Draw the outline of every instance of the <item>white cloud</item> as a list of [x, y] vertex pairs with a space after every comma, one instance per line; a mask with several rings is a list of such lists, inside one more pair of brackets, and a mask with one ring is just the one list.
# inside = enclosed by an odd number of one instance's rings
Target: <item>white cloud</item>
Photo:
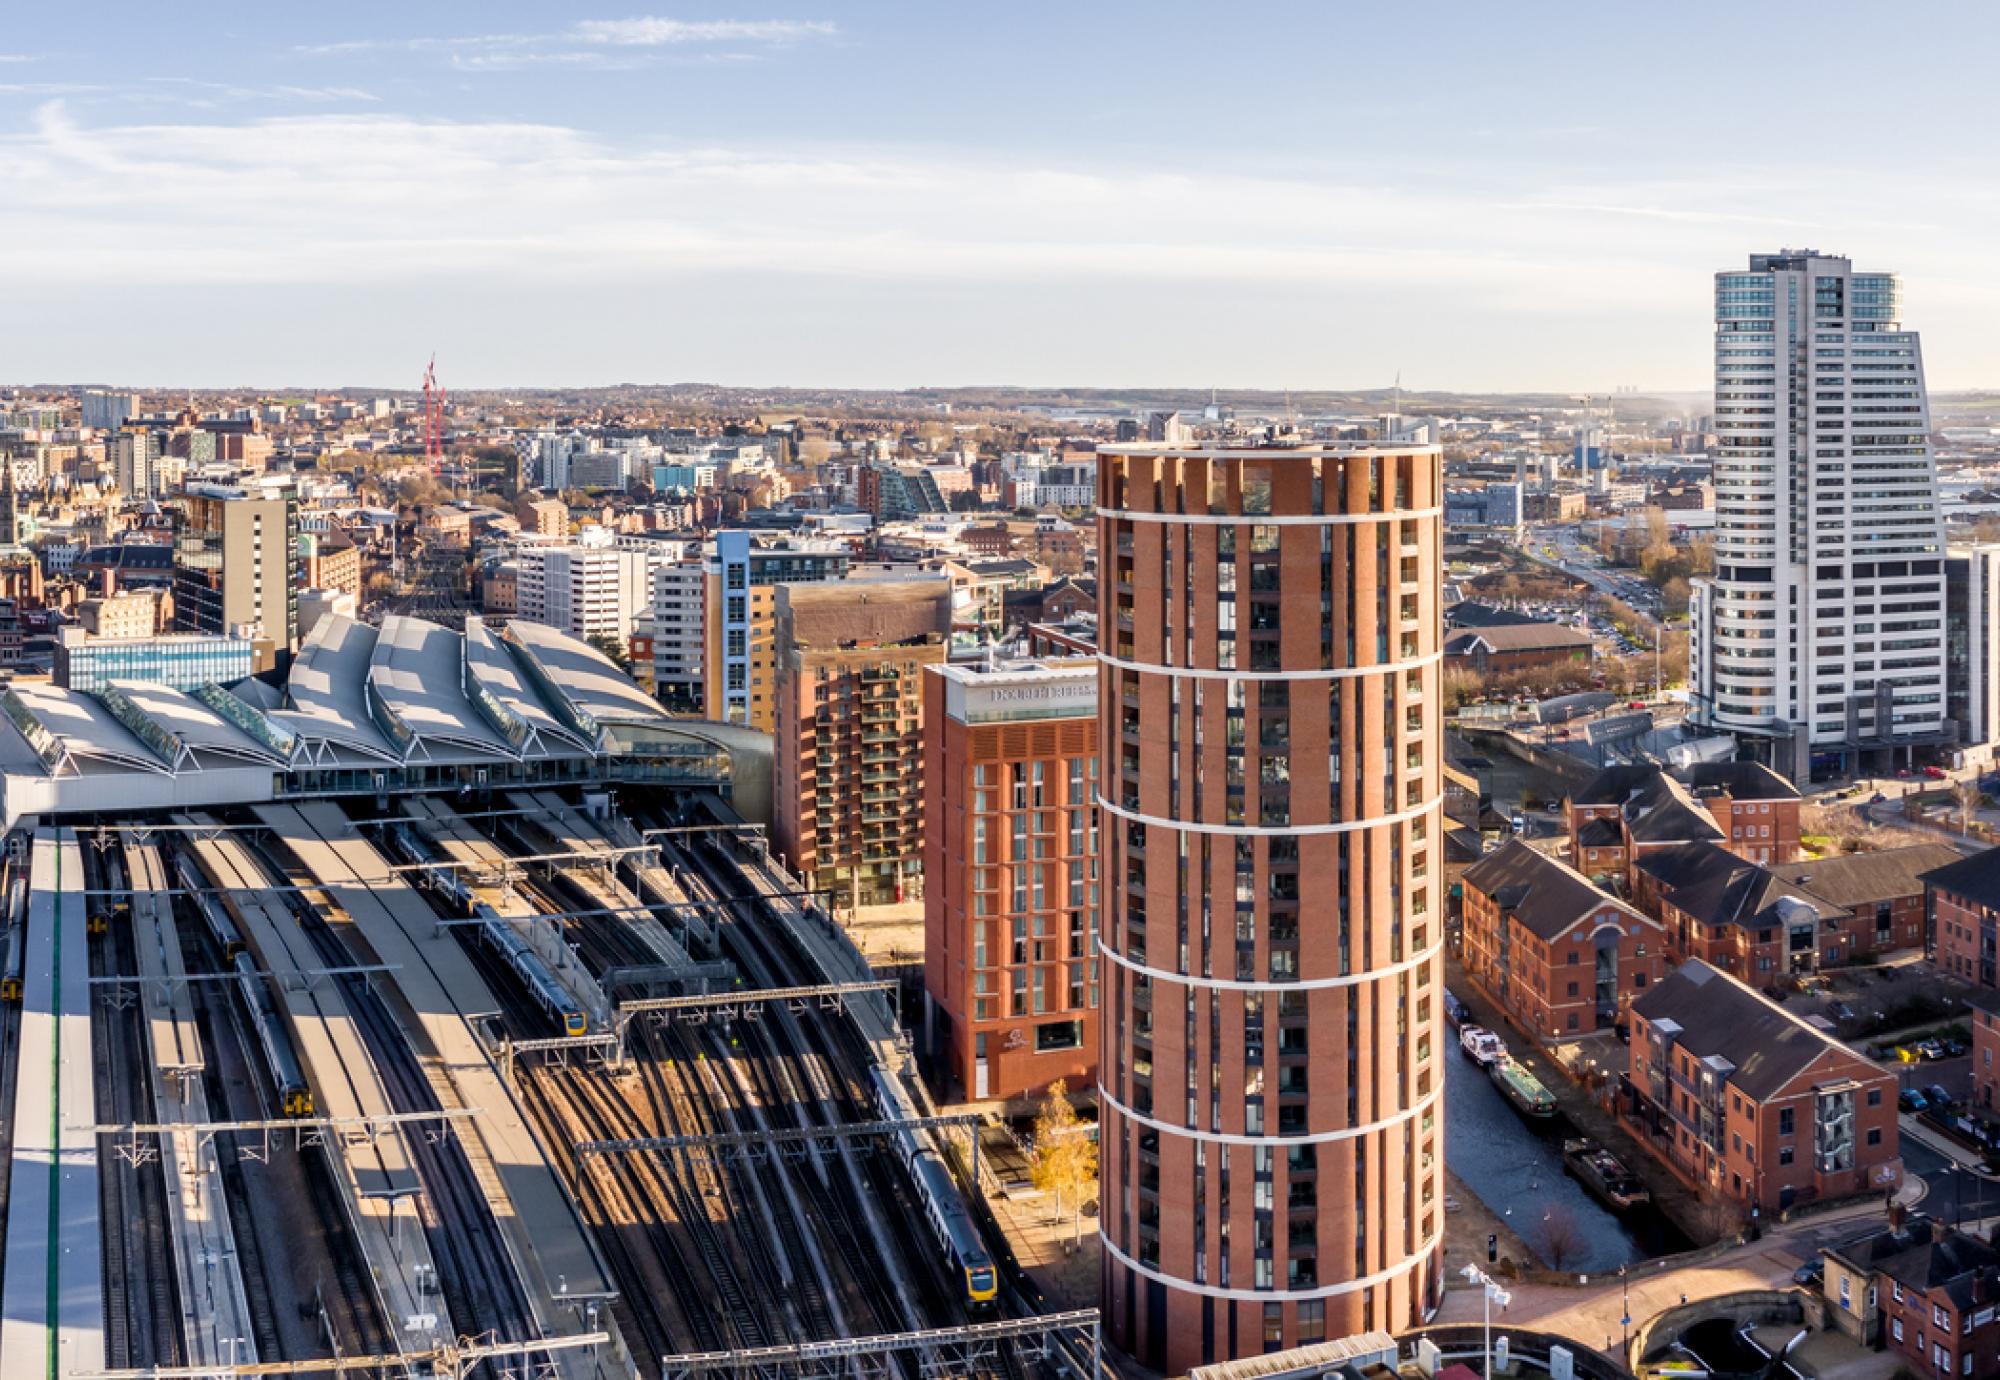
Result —
[[837, 32], [835, 24], [825, 21], [769, 20], [688, 21], [649, 16], [618, 20], [584, 20], [574, 27], [575, 36], [587, 42], [622, 45], [647, 46], [736, 42], [785, 43], [833, 37]]
[[[57, 101], [0, 138], [0, 258], [20, 281], [84, 283], [105, 294], [141, 287], [404, 291], [569, 299], [585, 319], [595, 303], [655, 294], [666, 308], [690, 285], [711, 293], [729, 275], [776, 294], [817, 281], [850, 286], [924, 326], [926, 301], [987, 302], [993, 312], [1036, 291], [1112, 303], [1102, 316], [1049, 329], [1119, 334], [1118, 304], [1155, 317], [1179, 299], [1296, 301], [1300, 348], [1361, 350], [1383, 330], [1443, 340], [1508, 369], [1576, 369], [1592, 382], [1617, 366], [1608, 342], [1637, 341], [1684, 372], [1664, 384], [1698, 386], [1704, 370], [1711, 275], [1754, 250], [1808, 242], [1908, 274], [1911, 321], [1933, 332], [1927, 354], [1942, 378], [1967, 378], [1978, 361], [1945, 370], [1938, 337], [1962, 336], [1961, 358], [1980, 355], [1993, 294], [1963, 281], [1966, 263], [1984, 261], [1971, 232], [1880, 224], [1871, 178], [1828, 179], [1748, 166], [1723, 179], [1582, 184], [1488, 163], [1467, 169], [1401, 167], [1382, 175], [1262, 174], [1186, 166], [1088, 166], [955, 150], [613, 143], [559, 123], [438, 121], [338, 111], [226, 122], [83, 123]], [[1938, 227], [1990, 225], [1999, 194], [1970, 179], [1914, 183], [1898, 184]], [[1184, 321], [1191, 348], [1219, 349], [1235, 323], [1203, 314]], [[132, 207], [146, 207], [145, 234], [133, 234]], [[928, 328], [964, 326], [963, 307]]]
[[[622, 70], [655, 64], [646, 50], [728, 45], [775, 46], [834, 37], [839, 30], [829, 21], [783, 19], [690, 21], [642, 15], [630, 19], [580, 21], [564, 33], [494, 33], [471, 35], [352, 40], [295, 46], [294, 51], [311, 57], [387, 51], [442, 54], [457, 69], [473, 71], [505, 71], [541, 66], [564, 66], [602, 70]], [[613, 56], [615, 50], [629, 50], [631, 56]]]

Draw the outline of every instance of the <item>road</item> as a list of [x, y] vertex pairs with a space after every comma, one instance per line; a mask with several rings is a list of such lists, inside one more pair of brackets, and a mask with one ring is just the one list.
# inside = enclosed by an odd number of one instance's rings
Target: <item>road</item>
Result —
[[[1597, 564], [1597, 555], [1581, 538], [1575, 526], [1559, 526], [1537, 530], [1522, 551], [1536, 563], [1553, 566], [1571, 577], [1582, 581], [1601, 594], [1620, 600], [1632, 608], [1650, 633], [1658, 627], [1659, 599], [1658, 592], [1629, 572], [1609, 570]], [[1544, 548], [1552, 546], [1557, 552], [1554, 558], [1547, 557]]]

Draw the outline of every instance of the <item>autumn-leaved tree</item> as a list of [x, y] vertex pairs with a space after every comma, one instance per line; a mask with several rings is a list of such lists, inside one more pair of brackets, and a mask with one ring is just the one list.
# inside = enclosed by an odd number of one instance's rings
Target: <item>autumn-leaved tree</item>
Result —
[[1053, 1196], [1052, 1220], [1059, 1220], [1067, 1204], [1075, 1220], [1075, 1240], [1080, 1241], [1082, 1209], [1097, 1186], [1098, 1155], [1092, 1127], [1081, 1121], [1069, 1099], [1065, 1080], [1057, 1080], [1050, 1085], [1035, 1123], [1030, 1177], [1038, 1189]]

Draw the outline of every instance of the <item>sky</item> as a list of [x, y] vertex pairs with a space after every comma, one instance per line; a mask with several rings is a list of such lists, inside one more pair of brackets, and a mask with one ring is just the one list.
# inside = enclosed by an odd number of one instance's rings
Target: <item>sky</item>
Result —
[[1679, 0], [1674, 4], [1148, 2], [830, 3], [794, 0], [667, 10], [660, 0], [294, 4], [76, 2], [10, 6], [0, 21], [0, 380], [166, 387], [413, 386], [433, 352], [447, 386], [486, 388], [698, 381], [750, 386], [1146, 385], [1486, 390], [1700, 390], [1709, 384], [1712, 274], [1756, 251], [1809, 246], [1905, 274], [1906, 323], [1921, 330], [1932, 388], [2000, 387], [2000, 119], [1989, 88], [2000, 6]]

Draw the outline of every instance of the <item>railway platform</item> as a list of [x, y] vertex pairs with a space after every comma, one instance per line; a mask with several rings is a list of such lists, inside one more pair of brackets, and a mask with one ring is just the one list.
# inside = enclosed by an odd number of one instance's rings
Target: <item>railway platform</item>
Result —
[[0, 1361], [7, 1376], [60, 1376], [100, 1370], [107, 1364], [99, 1151], [95, 1138], [78, 1128], [96, 1124], [82, 853], [72, 829], [37, 829], [31, 847], [30, 890], [12, 1146], [4, 1276], [0, 1276]]
[[[245, 1364], [257, 1361], [255, 1334], [216, 1152], [191, 1131], [180, 1131], [161, 1139], [160, 1154], [167, 1187], [174, 1263], [179, 1282], [181, 1328], [190, 1364]], [[205, 1062], [187, 983], [178, 925], [168, 891], [173, 887], [156, 846], [127, 844], [123, 852], [133, 897], [134, 944], [140, 967], [139, 997], [148, 1028], [152, 1086], [158, 1118], [163, 1122], [208, 1123], [211, 1119], [201, 1073]]]
[[403, 803], [417, 830], [427, 837], [446, 860], [471, 865], [458, 870], [458, 876], [476, 900], [485, 901], [542, 960], [563, 988], [587, 1011], [598, 1029], [608, 1028], [613, 1020], [610, 999], [567, 943], [554, 923], [541, 918], [542, 912], [507, 881], [481, 882], [475, 866], [499, 877], [508, 859], [504, 850], [476, 830], [444, 802], [418, 796]]
[[[509, 802], [533, 828], [552, 841], [554, 851], [573, 853], [582, 861], [610, 855], [613, 846], [585, 816], [552, 791], [512, 793]], [[657, 919], [644, 913], [628, 916], [626, 926], [651, 951], [662, 966], [672, 971], [690, 971], [697, 966], [685, 945]], [[616, 875], [616, 864], [608, 861], [602, 874], [588, 866], [569, 869], [574, 881], [599, 904], [606, 907], [639, 907], [640, 901]]]
[[[470, 1022], [500, 1009], [493, 994], [456, 939], [435, 925], [435, 911], [331, 802], [256, 806], [256, 816], [355, 925], [373, 961], [394, 967], [388, 997], [411, 1034], [420, 1062], [442, 1104], [476, 1109], [461, 1142], [506, 1242], [527, 1299], [545, 1335], [555, 1336], [610, 1327], [613, 1286], [570, 1198], [528, 1126], [525, 1115]], [[584, 1359], [563, 1353], [552, 1360], [581, 1376]]]
[[[342, 1203], [369, 1266], [384, 1316], [402, 1350], [420, 1350], [456, 1333], [436, 1289], [437, 1271], [422, 1229], [419, 1200], [423, 1187], [400, 1128], [391, 1126], [376, 1131], [327, 1137], [324, 1144], [344, 1193]], [[283, 1009], [301, 1066], [314, 1093], [314, 1116], [358, 1122], [396, 1112], [361, 1029], [339, 988], [333, 982], [296, 976], [267, 983]], [[304, 975], [325, 966], [295, 917], [269, 889], [271, 881], [245, 845], [219, 828], [213, 836], [190, 832], [186, 846], [208, 883], [225, 891], [224, 911], [238, 926], [248, 953], [262, 973]], [[175, 822], [191, 826], [217, 826], [207, 816], [186, 816]]]

